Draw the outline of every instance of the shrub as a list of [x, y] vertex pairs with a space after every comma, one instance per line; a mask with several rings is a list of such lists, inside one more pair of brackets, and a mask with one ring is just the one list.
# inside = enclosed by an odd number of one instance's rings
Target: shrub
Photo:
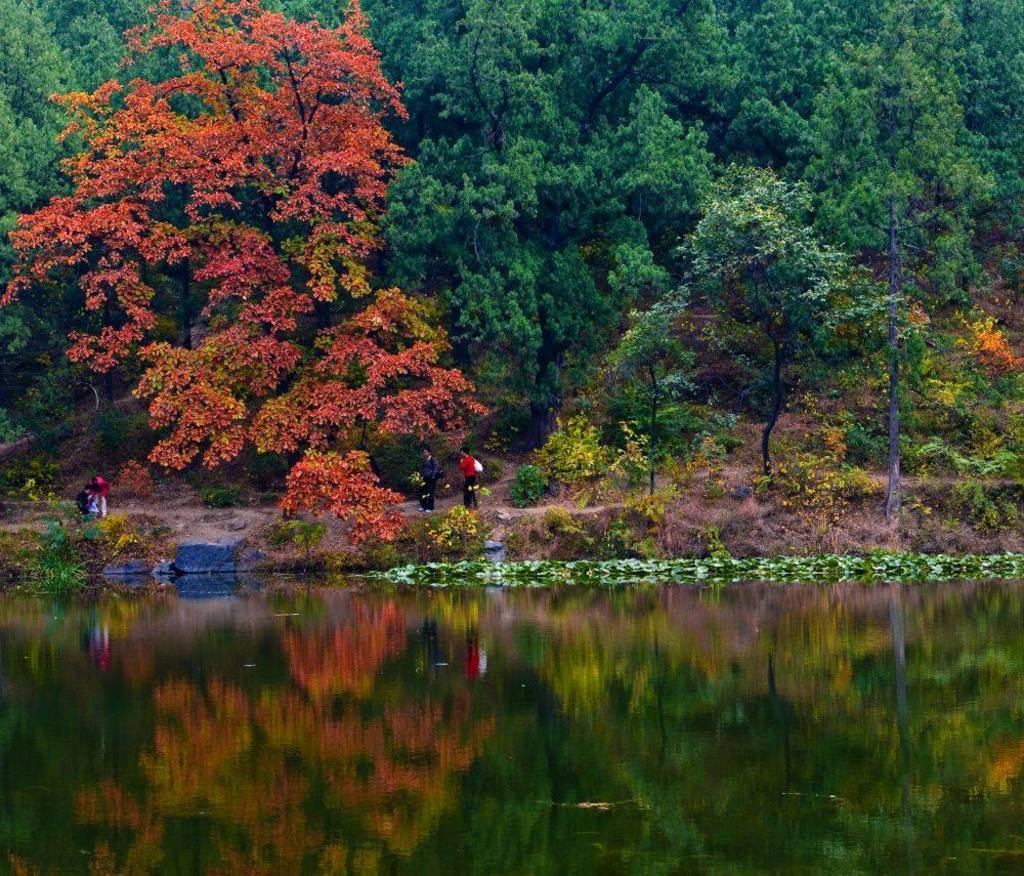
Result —
[[648, 527], [660, 527], [664, 522], [668, 506], [680, 496], [675, 486], [670, 484], [655, 491], [653, 495], [644, 494], [627, 498], [625, 502], [625, 508]]
[[24, 436], [25, 432], [24, 428], [16, 423], [10, 416], [9, 412], [5, 408], [0, 408], [0, 443], [9, 443], [17, 440]]
[[861, 465], [870, 464], [880, 464], [886, 459], [887, 451], [887, 439], [885, 435], [870, 430], [860, 423], [852, 423], [845, 428], [846, 458], [852, 463]]
[[200, 499], [204, 505], [214, 508], [224, 508], [236, 506], [242, 503], [243, 497], [242, 491], [237, 485], [207, 485], [199, 488]]
[[148, 467], [136, 461], [132, 460], [126, 463], [115, 478], [112, 487], [116, 495], [128, 498], [147, 499], [153, 496], [154, 488], [154, 482]]
[[493, 484], [501, 480], [504, 473], [504, 466], [500, 460], [493, 458], [481, 460], [484, 470], [480, 478], [481, 483], [488, 484]]
[[275, 453], [254, 453], [246, 466], [246, 473], [249, 479], [259, 490], [264, 491], [283, 488], [286, 476], [291, 467], [288, 460], [283, 454]]
[[430, 521], [429, 528], [429, 538], [446, 560], [478, 555], [483, 549], [486, 534], [483, 522], [476, 513], [462, 506], [456, 506], [445, 514]]
[[548, 483], [542, 471], [538, 466], [527, 464], [518, 469], [509, 490], [510, 500], [514, 507], [521, 508], [532, 506], [536, 504], [547, 490]]
[[552, 434], [544, 446], [535, 453], [536, 462], [549, 478], [571, 485], [578, 485], [603, 476], [611, 462], [611, 450], [600, 443], [599, 430], [584, 417], [576, 416]]
[[6, 496], [22, 498], [37, 501], [53, 494], [58, 473], [58, 464], [48, 457], [40, 455], [18, 457], [5, 463], [0, 470], [0, 493]]
[[656, 546], [652, 538], [637, 538], [629, 521], [624, 517], [619, 517], [611, 521], [598, 547], [598, 555], [602, 559], [647, 558], [652, 557], [657, 554]]
[[126, 515], [112, 514], [96, 522], [95, 526], [104, 550], [105, 557], [109, 560], [115, 559], [132, 553], [136, 553], [145, 547], [145, 543]]
[[[413, 495], [420, 482], [419, 473], [422, 460], [422, 441], [414, 436], [399, 436], [385, 435], [376, 437], [371, 446], [371, 453], [380, 482], [385, 487], [407, 495]], [[443, 465], [450, 453], [447, 443], [436, 438], [431, 444], [435, 456]]]
[[962, 504], [964, 513], [970, 525], [983, 532], [997, 532], [1018, 526], [1021, 521], [1019, 490], [1009, 487], [989, 486], [975, 479], [969, 478], [955, 485], [953, 492], [954, 498]]
[[274, 547], [281, 547], [290, 544], [302, 550], [308, 559], [312, 552], [322, 541], [326, 533], [326, 526], [323, 522], [292, 519], [279, 521], [272, 526], [268, 533], [268, 540]]
[[147, 455], [152, 441], [148, 417], [144, 412], [125, 412], [115, 408], [107, 408], [97, 415], [94, 427], [100, 448], [107, 454], [120, 458], [135, 458]]

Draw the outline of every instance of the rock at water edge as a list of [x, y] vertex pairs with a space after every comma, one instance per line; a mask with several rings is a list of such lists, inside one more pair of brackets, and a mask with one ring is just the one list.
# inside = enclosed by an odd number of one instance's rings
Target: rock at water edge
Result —
[[243, 539], [222, 543], [185, 542], [178, 546], [173, 564], [174, 571], [181, 575], [231, 573], [237, 569], [239, 555], [243, 545]]
[[504, 562], [506, 558], [506, 552], [504, 544], [494, 541], [489, 540], [484, 542], [484, 551], [485, 557], [488, 561], [498, 563]]

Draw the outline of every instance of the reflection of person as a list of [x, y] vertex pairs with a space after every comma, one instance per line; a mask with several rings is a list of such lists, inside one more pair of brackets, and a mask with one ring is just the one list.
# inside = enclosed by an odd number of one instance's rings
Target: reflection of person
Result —
[[459, 463], [460, 470], [464, 477], [463, 501], [465, 508], [478, 508], [477, 493], [478, 489], [477, 482], [477, 476], [482, 470], [482, 465], [473, 457], [464, 446], [461, 450], [461, 457]]
[[112, 654], [109, 629], [106, 625], [102, 626], [95, 624], [87, 637], [87, 651], [100, 670], [104, 671], [110, 667]]
[[465, 674], [467, 679], [473, 680], [478, 678], [485, 674], [487, 670], [487, 658], [486, 651], [480, 647], [478, 639], [475, 634], [470, 634], [467, 638], [467, 645], [465, 663]]
[[443, 475], [441, 465], [433, 455], [429, 447], [424, 446], [422, 451], [423, 459], [420, 470], [421, 477], [423, 482], [420, 497], [420, 512], [430, 512], [434, 510], [437, 483]]
[[101, 475], [97, 475], [92, 478], [87, 488], [89, 495], [95, 499], [96, 506], [94, 510], [101, 518], [107, 517], [107, 498], [109, 494], [109, 483]]

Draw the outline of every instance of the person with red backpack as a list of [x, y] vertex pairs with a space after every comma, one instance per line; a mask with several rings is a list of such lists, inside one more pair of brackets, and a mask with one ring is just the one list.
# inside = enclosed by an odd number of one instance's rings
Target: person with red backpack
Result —
[[461, 455], [459, 463], [459, 468], [464, 477], [463, 501], [465, 508], [478, 508], [478, 503], [477, 493], [479, 488], [477, 482], [478, 476], [483, 470], [482, 464], [468, 453], [468, 449], [464, 447], [460, 451]]

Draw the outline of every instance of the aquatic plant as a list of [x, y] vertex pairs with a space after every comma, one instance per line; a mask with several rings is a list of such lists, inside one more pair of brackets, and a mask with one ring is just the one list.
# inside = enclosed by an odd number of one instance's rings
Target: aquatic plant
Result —
[[736, 558], [728, 556], [666, 559], [632, 559], [601, 561], [527, 561], [503, 564], [474, 561], [449, 564], [437, 563], [400, 567], [370, 576], [398, 584], [432, 586], [618, 586], [643, 583], [712, 584], [751, 582], [802, 583], [848, 582], [883, 583], [1024, 578], [1024, 554], [962, 555], [875, 552], [865, 555], [826, 555]]

